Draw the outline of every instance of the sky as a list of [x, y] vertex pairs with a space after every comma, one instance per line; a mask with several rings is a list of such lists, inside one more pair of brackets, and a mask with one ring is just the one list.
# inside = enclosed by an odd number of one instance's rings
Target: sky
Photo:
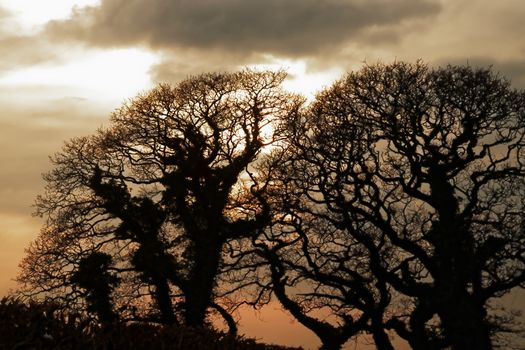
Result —
[[[108, 122], [109, 114], [126, 100], [160, 82], [175, 83], [191, 75], [212, 71], [231, 71], [246, 67], [287, 69], [290, 75], [284, 87], [311, 97], [348, 71], [358, 69], [367, 63], [422, 60], [434, 66], [452, 64], [488, 65], [510, 79], [515, 88], [525, 88], [525, 0], [203, 0], [0, 0], [0, 296], [15, 286], [13, 279], [25, 248], [38, 232], [43, 220], [31, 215], [34, 198], [44, 190], [41, 175], [51, 167], [47, 157], [59, 150], [63, 141], [76, 136], [87, 135]], [[258, 314], [246, 311], [243, 331], [266, 341], [315, 347], [315, 337], [290, 320], [273, 305]]]

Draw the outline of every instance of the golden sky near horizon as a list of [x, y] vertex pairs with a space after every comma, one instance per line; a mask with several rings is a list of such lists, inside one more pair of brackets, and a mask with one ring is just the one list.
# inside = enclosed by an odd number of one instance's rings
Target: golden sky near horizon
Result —
[[[42, 220], [31, 216], [33, 199], [43, 191], [42, 173], [49, 169], [48, 156], [59, 150], [63, 141], [73, 137], [88, 134], [107, 122], [110, 112], [127, 99], [159, 82], [176, 82], [190, 75], [210, 71], [234, 70], [241, 67], [286, 68], [290, 74], [285, 87], [311, 96], [347, 71], [359, 68], [366, 62], [422, 59], [432, 65], [452, 63], [492, 66], [511, 80], [516, 88], [525, 88], [525, 0], [189, 0], [45, 0], [0, 0], [0, 296], [15, 286], [13, 280], [24, 248], [38, 233]], [[318, 343], [314, 336], [296, 325], [283, 332], [290, 320], [271, 308], [262, 317], [279, 320], [257, 326], [253, 315], [247, 317], [247, 329], [266, 340], [313, 347]]]

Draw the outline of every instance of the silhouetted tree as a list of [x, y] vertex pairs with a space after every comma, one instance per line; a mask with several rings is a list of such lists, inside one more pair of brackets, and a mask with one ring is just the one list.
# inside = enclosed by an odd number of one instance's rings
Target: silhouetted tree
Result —
[[[117, 318], [154, 321], [169, 324], [204, 325], [209, 308], [219, 311], [234, 334], [236, 327], [227, 305], [256, 304], [274, 295], [293, 316], [321, 338], [323, 349], [339, 349], [347, 340], [364, 333], [372, 336], [378, 349], [393, 349], [387, 332], [394, 331], [415, 349], [491, 349], [494, 333], [505, 328], [510, 315], [489, 315], [490, 302], [525, 284], [525, 93], [511, 89], [509, 83], [489, 70], [450, 66], [433, 70], [421, 63], [368, 66], [347, 76], [319, 95], [310, 107], [303, 109], [303, 99], [279, 89], [285, 75], [281, 72], [210, 74], [190, 78], [173, 87], [164, 84], [130, 101], [112, 115], [110, 126], [92, 136], [72, 139], [51, 159], [55, 167], [46, 176], [46, 193], [37, 199], [37, 213], [47, 218], [40, 235], [29, 248], [19, 278], [27, 295], [48, 297], [71, 307], [86, 308], [104, 322]], [[244, 290], [241, 299], [226, 304], [227, 297]]]
[[234, 326], [233, 319], [215, 299], [216, 277], [221, 271], [223, 246], [229, 241], [252, 236], [268, 222], [268, 213], [259, 202], [257, 193], [261, 190], [250, 178], [249, 171], [263, 148], [278, 136], [269, 127], [275, 120], [284, 118], [302, 103], [302, 99], [281, 91], [280, 85], [286, 75], [281, 72], [244, 72], [232, 74], [206, 74], [188, 79], [175, 86], [161, 85], [127, 103], [112, 115], [110, 126], [89, 137], [73, 139], [52, 160], [55, 166], [45, 177], [47, 184], [46, 193], [37, 200], [37, 213], [48, 218], [40, 236], [28, 250], [19, 280], [26, 284], [26, 290], [51, 295], [69, 303], [78, 302], [78, 297], [68, 284], [71, 264], [77, 265], [82, 257], [95, 252], [107, 253], [114, 259], [114, 268], [122, 282], [115, 291], [121, 300], [134, 300], [139, 309], [144, 296], [152, 296], [161, 315], [160, 322], [175, 323], [178, 317], [188, 326], [203, 326], [208, 308], [215, 308]]
[[111, 264], [111, 256], [103, 253], [95, 252], [81, 259], [78, 269], [74, 272], [71, 278], [71, 282], [77, 285], [85, 290], [85, 298], [88, 305], [87, 310], [97, 315], [100, 322], [105, 323], [116, 321], [117, 316], [113, 310], [113, 304], [111, 298], [112, 289], [118, 283], [118, 279], [108, 271]]
[[[510, 83], [488, 70], [451, 66], [433, 70], [422, 64], [395, 63], [390, 65], [372, 65], [350, 74], [319, 95], [309, 111], [289, 122], [291, 149], [279, 173], [280, 181], [295, 200], [285, 200], [284, 213], [294, 213], [302, 221], [321, 220], [332, 227], [321, 229], [316, 223], [312, 235], [301, 237], [302, 258], [269, 260], [277, 275], [274, 280], [277, 295], [281, 284], [295, 285], [282, 276], [283, 263], [298, 276], [311, 276], [316, 284], [334, 288], [324, 299], [318, 298], [316, 307], [344, 306], [355, 307], [355, 302], [367, 294], [359, 291], [368, 283], [376, 283], [368, 292], [376, 297], [363, 311], [368, 314], [372, 329], [375, 309], [378, 326], [394, 330], [415, 349], [492, 349], [491, 326], [487, 312], [488, 302], [525, 283], [525, 236], [523, 230], [525, 199], [525, 93], [510, 89]], [[385, 317], [383, 302], [390, 287], [392, 296], [406, 304], [405, 316], [394, 309]], [[364, 273], [350, 266], [359, 266], [359, 256], [352, 253], [353, 246], [362, 254]], [[300, 302], [309, 302], [310, 294], [296, 296]], [[341, 298], [345, 286], [352, 298]], [[318, 238], [329, 242], [315, 245]], [[315, 249], [317, 255], [309, 253], [307, 249]], [[345, 274], [349, 282], [340, 279]]]
[[[352, 171], [352, 165], [362, 162], [368, 149], [366, 139], [369, 135], [362, 129], [348, 123], [346, 119], [333, 118], [316, 114], [313, 108], [308, 108], [287, 119], [282, 127], [286, 142], [279, 144], [259, 170], [270, 184], [264, 195], [267, 205], [272, 208], [272, 223], [254, 243], [255, 249], [252, 254], [261, 258], [249, 260], [245, 266], [267, 266], [266, 281], [259, 281], [260, 292], [270, 291], [298, 321], [317, 335], [322, 343], [322, 349], [339, 349], [349, 340], [365, 334], [371, 335], [378, 349], [393, 349], [384, 321], [385, 317], [393, 312], [389, 307], [392, 298], [391, 289], [387, 282], [374, 275], [387, 262], [395, 261], [393, 246], [382, 238], [382, 234], [365, 221], [343, 220], [342, 211], [336, 208], [342, 198], [332, 199], [328, 197], [328, 192], [333, 194], [335, 182], [345, 177], [346, 171]], [[365, 241], [354, 238], [348, 231], [367, 233]], [[245, 255], [249, 256], [250, 252], [245, 249]]]

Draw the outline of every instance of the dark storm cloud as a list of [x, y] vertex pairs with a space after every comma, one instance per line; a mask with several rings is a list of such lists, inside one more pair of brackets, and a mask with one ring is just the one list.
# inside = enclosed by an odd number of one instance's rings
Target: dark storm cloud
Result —
[[128, 0], [102, 0], [101, 6], [76, 9], [69, 20], [50, 22], [46, 31], [56, 37], [81, 40], [97, 46], [120, 46], [141, 44], [156, 48], [182, 48], [205, 49], [217, 48], [242, 53], [262, 52], [290, 56], [303, 56], [319, 53], [321, 49], [342, 45], [350, 39], [357, 40], [360, 34], [367, 29], [392, 27], [411, 19], [428, 17], [437, 14], [441, 8], [435, 0], [257, 0], [152, 0], [148, 1]]

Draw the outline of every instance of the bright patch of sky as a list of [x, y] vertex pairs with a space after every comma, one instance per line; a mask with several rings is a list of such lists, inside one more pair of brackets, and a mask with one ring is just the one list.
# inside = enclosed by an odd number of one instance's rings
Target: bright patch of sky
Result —
[[82, 91], [82, 97], [113, 100], [117, 103], [151, 87], [151, 81], [149, 73], [150, 66], [157, 61], [156, 55], [143, 50], [135, 49], [115, 49], [102, 51], [91, 51], [74, 61], [67, 62], [61, 65], [45, 66], [35, 66], [13, 71], [0, 78], [0, 85], [29, 86], [37, 84], [44, 84], [49, 87], [68, 87]]
[[[106, 50], [90, 49], [72, 46], [67, 54], [71, 57], [65, 61], [30, 66], [12, 70], [0, 77], [0, 86], [10, 86], [27, 87], [40, 85], [47, 88], [68, 88], [73, 95], [105, 102], [109, 102], [118, 105], [125, 99], [151, 87], [150, 69], [158, 60], [156, 54], [140, 49], [114, 49]], [[67, 18], [75, 7], [99, 5], [100, 0], [75, 0], [71, 1], [59, 0], [32, 1], [26, 0], [1, 0], [1, 6], [10, 13], [11, 33], [17, 35], [32, 35], [37, 33], [47, 21], [56, 19]]]
[[42, 0], [38, 1], [22, 0], [2, 0], [1, 5], [13, 14], [23, 31], [31, 31], [38, 30], [40, 26], [50, 20], [64, 18], [68, 17], [72, 10], [76, 6], [91, 6], [99, 4], [101, 0]]
[[249, 65], [249, 67], [258, 70], [276, 70], [283, 69], [287, 71], [288, 76], [283, 85], [286, 90], [302, 94], [309, 99], [313, 99], [316, 93], [327, 87], [338, 78], [342, 76], [343, 70], [339, 67], [335, 67], [331, 69], [322, 71], [308, 71], [307, 63], [303, 60], [297, 60], [281, 59], [269, 56], [266, 58], [270, 63]]

